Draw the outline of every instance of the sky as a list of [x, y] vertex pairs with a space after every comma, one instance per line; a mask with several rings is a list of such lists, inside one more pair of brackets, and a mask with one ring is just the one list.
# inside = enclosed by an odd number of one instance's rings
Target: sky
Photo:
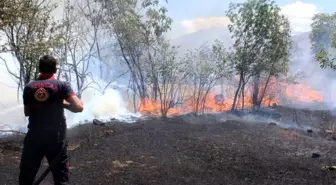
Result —
[[[170, 36], [174, 38], [181, 36], [185, 34], [217, 26], [225, 26], [228, 24], [228, 20], [225, 16], [225, 12], [228, 8], [230, 2], [237, 3], [246, 1], [244, 0], [181, 0], [168, 0], [168, 4], [166, 5], [169, 15], [173, 18], [174, 22]], [[303, 32], [310, 31], [311, 18], [312, 18], [314, 14], [319, 12], [330, 13], [336, 12], [336, 0], [275, 0], [278, 6], [282, 8], [282, 12], [289, 18], [292, 28], [294, 32]]]

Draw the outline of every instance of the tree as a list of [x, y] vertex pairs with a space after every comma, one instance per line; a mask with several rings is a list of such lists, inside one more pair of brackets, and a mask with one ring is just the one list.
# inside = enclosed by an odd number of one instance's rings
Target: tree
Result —
[[[93, 7], [92, 1], [86, 0], [88, 1], [74, 2], [66, 1], [65, 3], [64, 14], [62, 22], [63, 28], [61, 31], [62, 34], [63, 44], [59, 51], [59, 60], [61, 64], [60, 72], [60, 77], [61, 77], [70, 82], [75, 82], [78, 96], [81, 97], [83, 91], [90, 87], [94, 82], [95, 84], [94, 76], [89, 70], [93, 65], [91, 61], [99, 53], [100, 49], [98, 42], [98, 33], [102, 24], [101, 16], [99, 12], [99, 7]], [[100, 71], [100, 75], [102, 75], [102, 71]], [[103, 62], [100, 60], [99, 64]]]
[[332, 14], [320, 13], [322, 14], [316, 14], [313, 19], [312, 27], [312, 31], [310, 35], [313, 47], [313, 50], [315, 54], [316, 59], [320, 64], [321, 68], [331, 68], [335, 70], [336, 70], [336, 65], [333, 63], [336, 62], [336, 13]]
[[150, 81], [146, 80], [149, 75], [146, 60], [151, 60], [155, 48], [165, 32], [169, 30], [172, 20], [166, 15], [167, 9], [160, 6], [158, 0], [140, 0], [136, 1], [130, 0], [126, 1], [122, 0], [98, 0], [104, 8], [104, 14], [106, 25], [110, 32], [115, 37], [116, 43], [116, 50], [121, 60], [129, 69], [132, 83], [131, 87], [135, 93], [141, 100], [149, 98], [148, 89], [148, 82], [153, 83], [154, 94], [157, 94], [158, 86], [158, 82], [153, 79]]
[[222, 43], [218, 41], [216, 41], [212, 48], [207, 45], [204, 45], [194, 51], [189, 51], [185, 57], [185, 61], [188, 65], [187, 69], [189, 74], [187, 78], [187, 84], [191, 86], [192, 90], [192, 94], [186, 103], [189, 105], [193, 113], [193, 114], [204, 113], [206, 107], [206, 103], [209, 93], [216, 84], [218, 80], [224, 77], [229, 77], [230, 73], [227, 69], [228, 60], [227, 58], [227, 54]]
[[[290, 26], [288, 20], [282, 15], [280, 15], [280, 9], [276, 9], [276, 11], [271, 11], [271, 15], [268, 15], [268, 21], [273, 21], [267, 23], [271, 24], [267, 35], [268, 39], [265, 44], [262, 54], [262, 58], [263, 66], [256, 71], [256, 75], [254, 77], [253, 86], [252, 101], [254, 106], [259, 107], [263, 101], [266, 93], [268, 89], [271, 78], [273, 77], [277, 78], [281, 75], [286, 75], [289, 68], [289, 63], [288, 65], [292, 44], [292, 40], [290, 32]], [[260, 84], [262, 77], [264, 75], [264, 82]]]
[[[187, 68], [188, 64], [183, 61], [177, 58], [177, 51], [175, 46], [171, 46], [167, 40], [163, 39], [158, 42], [158, 46], [153, 52], [148, 59], [148, 77], [149, 83], [155, 85], [156, 87], [151, 89], [158, 91], [156, 95], [158, 99], [159, 107], [160, 112], [162, 117], [167, 117], [169, 113], [180, 113], [178, 109], [171, 111], [174, 107], [180, 96], [179, 91], [183, 87], [183, 83], [188, 74]], [[152, 98], [148, 100], [152, 102], [153, 105], [157, 105], [157, 100]], [[145, 103], [141, 105], [146, 105]]]
[[103, 72], [104, 74], [104, 66], [107, 66], [105, 62], [101, 53], [101, 49], [104, 49], [99, 41], [99, 37], [103, 37], [106, 39], [107, 35], [102, 35], [102, 31], [104, 31], [103, 27], [105, 22], [103, 17], [104, 15], [103, 9], [101, 6], [101, 4], [93, 0], [77, 0], [77, 6], [79, 10], [78, 12], [81, 17], [82, 15], [85, 19], [85, 22], [87, 22], [88, 29], [90, 33], [89, 35], [94, 45], [93, 52], [94, 50], [93, 56], [97, 58], [100, 62], [99, 63], [99, 77], [104, 80]]
[[263, 92], [259, 96], [259, 84], [261, 75], [268, 72], [267, 83], [268, 83], [270, 77], [287, 71], [288, 65], [289, 48], [291, 44], [289, 26], [288, 20], [284, 16], [280, 15], [280, 8], [276, 6], [274, 2], [269, 0], [248, 0], [247, 2], [240, 4], [235, 4], [231, 3], [227, 15], [230, 19], [231, 23], [228, 28], [232, 34], [235, 41], [233, 48], [234, 48], [234, 53], [232, 65], [235, 70], [239, 80], [238, 85], [235, 92], [234, 101], [232, 106], [232, 110], [236, 108], [239, 94], [242, 94], [243, 109], [244, 107], [245, 93], [245, 87], [248, 83], [251, 77], [255, 77], [254, 104], [258, 106], [261, 102], [265, 92], [267, 85], [264, 88]]
[[17, 81], [18, 85], [18, 89], [22, 88], [32, 80], [36, 78], [38, 73], [37, 68], [37, 62], [40, 56], [44, 54], [48, 54], [52, 52], [51, 48], [55, 48], [60, 47], [61, 43], [60, 42], [61, 35], [57, 34], [57, 30], [59, 27], [51, 17], [51, 13], [56, 7], [56, 5], [47, 0], [40, 1], [38, 0], [13, 0], [9, 1], [6, 1], [2, 10], [6, 10], [2, 20], [2, 27], [0, 27], [0, 31], [4, 33], [5, 37], [5, 44], [1, 46], [1, 52], [10, 52], [15, 56], [18, 69], [18, 72], [10, 68], [6, 60], [2, 59], [8, 71]]
[[333, 35], [336, 31], [336, 13], [332, 14], [323, 13], [319, 13], [315, 15], [314, 15], [312, 24], [311, 25], [312, 30], [310, 34], [310, 38], [312, 43], [314, 53], [316, 54], [320, 53], [321, 49], [325, 49], [327, 50], [332, 47], [333, 43], [332, 41]]

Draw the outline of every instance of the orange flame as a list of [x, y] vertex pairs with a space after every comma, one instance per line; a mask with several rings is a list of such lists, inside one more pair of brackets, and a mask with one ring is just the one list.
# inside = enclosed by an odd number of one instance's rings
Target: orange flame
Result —
[[[155, 101], [155, 100], [148, 99], [144, 99], [140, 101], [142, 102], [141, 103], [138, 111], [142, 114], [145, 115], [160, 115], [162, 110], [163, 112], [167, 106], [168, 108], [168, 103], [164, 104], [160, 104]], [[177, 115], [183, 113], [182, 109], [176, 108], [169, 108], [167, 114], [168, 115]]]
[[[262, 103], [262, 105], [267, 106], [271, 106], [275, 104], [280, 104], [284, 103], [283, 100], [292, 102], [293, 103], [297, 103], [304, 102], [308, 103], [315, 102], [323, 102], [323, 98], [320, 92], [313, 90], [310, 86], [306, 86], [303, 84], [289, 84], [281, 82], [278, 82], [272, 79], [269, 84], [268, 90], [265, 93]], [[187, 97], [185, 103], [180, 107], [172, 106], [168, 110], [167, 115], [179, 115], [179, 114], [195, 112], [195, 111], [202, 112], [213, 113], [230, 110], [234, 101], [232, 97], [226, 97], [223, 95], [213, 92], [209, 92], [205, 99], [206, 100], [197, 100], [193, 97]], [[168, 107], [169, 103], [163, 103], [161, 104], [154, 100], [148, 99], [142, 99], [138, 110], [141, 114], [146, 115], [161, 115], [161, 111]], [[253, 106], [251, 94], [251, 89], [248, 89], [245, 94], [244, 101], [244, 108], [250, 108]], [[242, 106], [242, 102], [241, 97], [238, 97], [238, 108]]]

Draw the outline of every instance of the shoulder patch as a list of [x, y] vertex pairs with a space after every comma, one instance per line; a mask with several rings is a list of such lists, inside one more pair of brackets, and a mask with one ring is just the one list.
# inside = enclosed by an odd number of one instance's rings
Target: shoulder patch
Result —
[[48, 94], [47, 90], [42, 87], [40, 88], [34, 93], [34, 97], [37, 101], [42, 102], [46, 101], [49, 97], [49, 92]]

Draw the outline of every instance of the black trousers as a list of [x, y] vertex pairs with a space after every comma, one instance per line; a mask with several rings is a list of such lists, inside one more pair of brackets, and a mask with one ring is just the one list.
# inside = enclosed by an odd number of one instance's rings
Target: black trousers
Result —
[[55, 185], [69, 185], [69, 180], [68, 157], [66, 147], [63, 147], [65, 143], [65, 132], [61, 131], [29, 130], [24, 140], [24, 145], [21, 159], [20, 168], [19, 181], [19, 185], [32, 185], [35, 179], [37, 173], [40, 167], [43, 157], [45, 157], [50, 165], [61, 152], [61, 159], [59, 163], [57, 163], [53, 169], [51, 169]]

